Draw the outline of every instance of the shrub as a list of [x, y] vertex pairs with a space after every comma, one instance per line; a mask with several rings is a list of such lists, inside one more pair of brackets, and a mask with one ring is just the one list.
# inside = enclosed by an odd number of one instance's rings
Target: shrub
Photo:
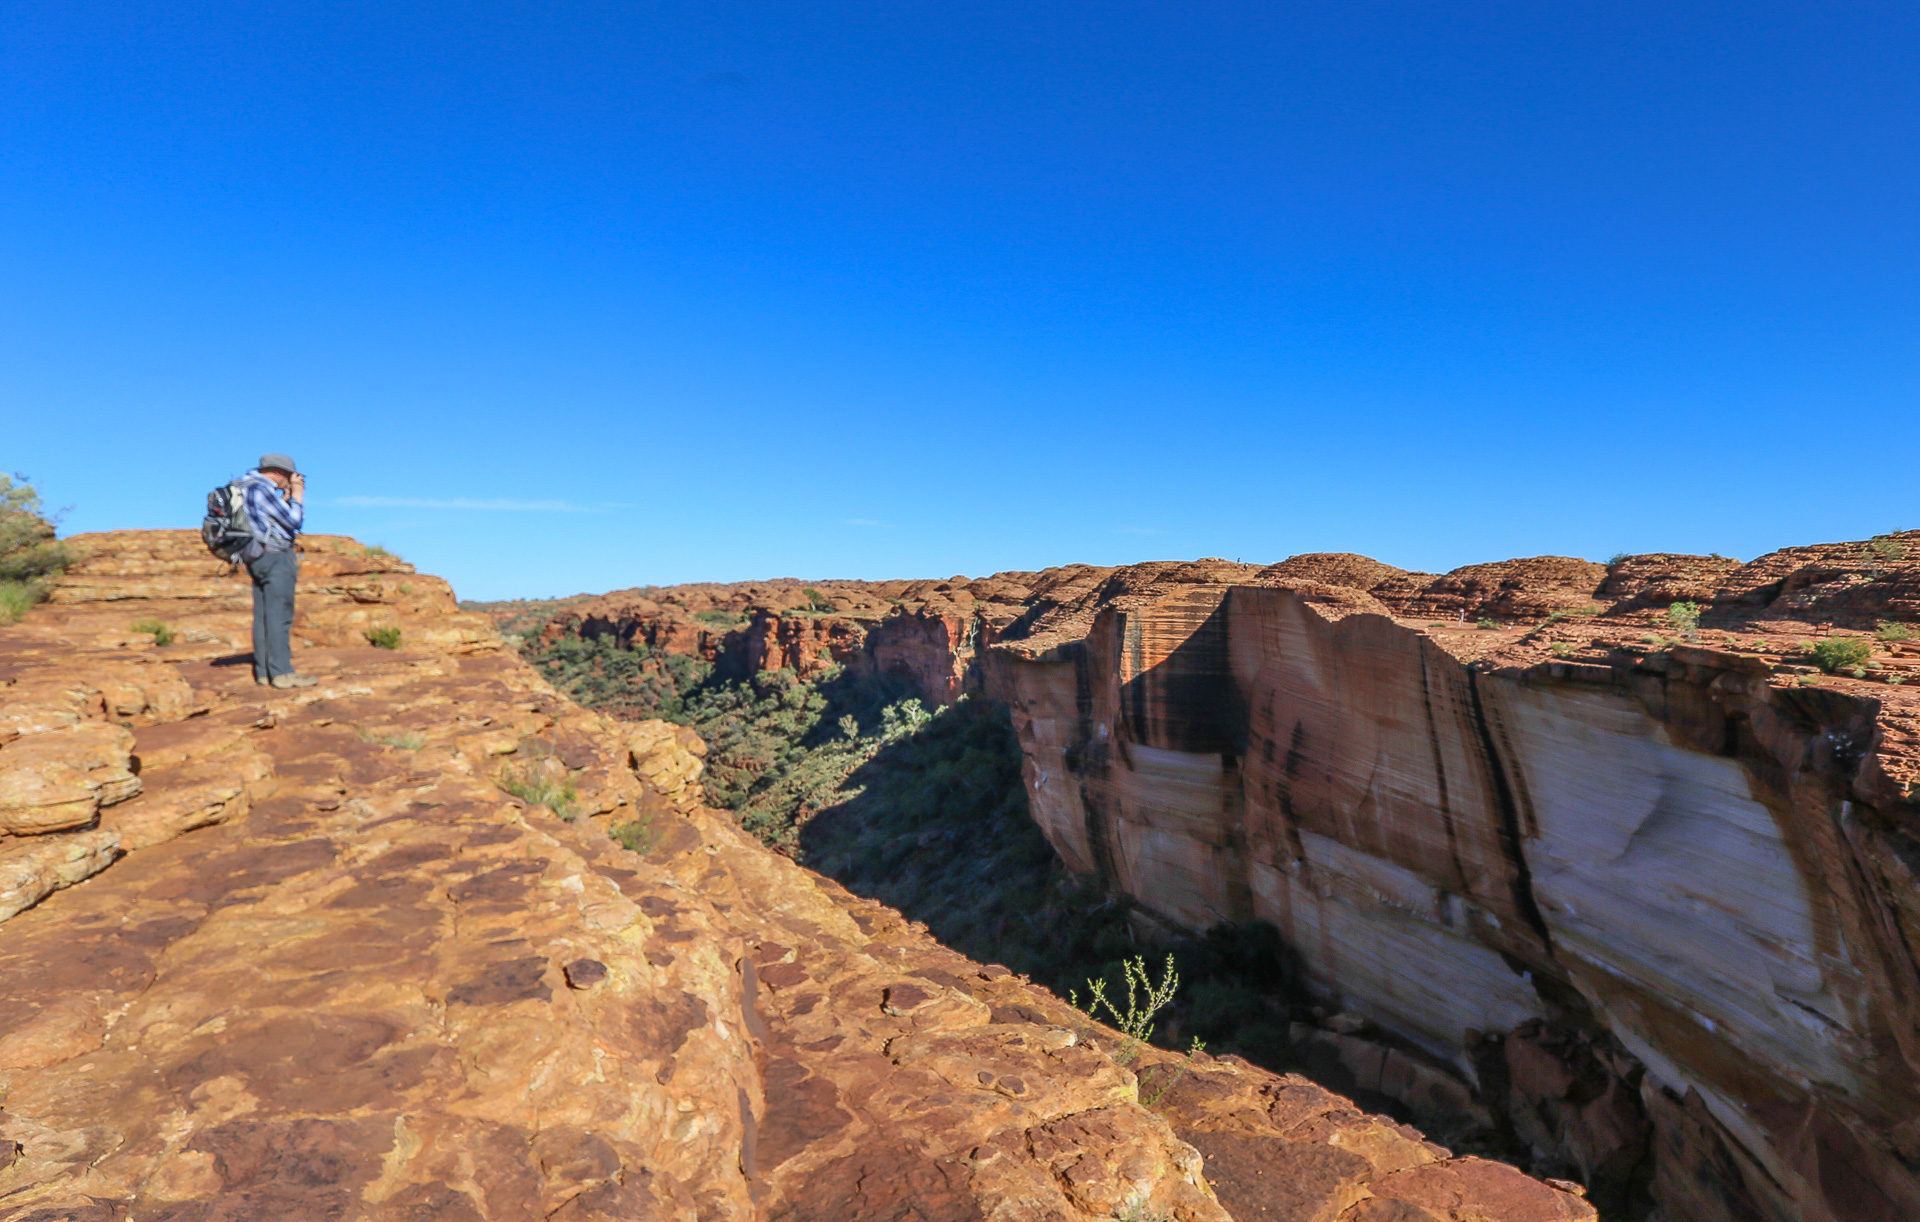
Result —
[[1890, 643], [1904, 641], [1911, 639], [1915, 636], [1915, 632], [1908, 624], [1890, 622], [1880, 625], [1876, 632], [1876, 637], [1879, 641]]
[[135, 622], [131, 627], [131, 631], [153, 635], [155, 646], [166, 646], [172, 644], [176, 638], [174, 632], [163, 622], [156, 619], [148, 618]]
[[1480, 630], [1499, 630], [1501, 626], [1494, 620], [1488, 617], [1481, 617], [1476, 622], [1475, 627]]
[[692, 618], [697, 621], [718, 628], [730, 629], [746, 622], [747, 617], [729, 610], [716, 608], [694, 612]]
[[39, 495], [23, 475], [10, 476], [0, 472], [0, 581], [34, 582], [57, 573], [70, 562], [71, 557], [65, 545], [56, 540], [54, 522], [44, 511]]
[[807, 599], [811, 610], [822, 613], [829, 612], [833, 609], [831, 603], [821, 591], [812, 587], [804, 587], [803, 594]]
[[377, 648], [392, 650], [398, 649], [401, 643], [401, 630], [393, 625], [367, 630], [364, 635], [371, 645]]
[[622, 847], [641, 856], [646, 856], [661, 840], [661, 831], [654, 827], [649, 816], [612, 828], [612, 836]]
[[1550, 647], [1552, 653], [1558, 657], [1563, 657], [1570, 656], [1574, 651], [1573, 647], [1569, 644], [1564, 642], [1556, 642]]
[[1102, 1007], [1126, 1038], [1113, 1058], [1123, 1066], [1137, 1057], [1141, 1046], [1149, 1040], [1156, 1015], [1172, 1001], [1179, 982], [1174, 956], [1168, 954], [1161, 979], [1157, 985], [1151, 982], [1142, 955], [1122, 962], [1127, 992], [1126, 1010], [1121, 1010], [1106, 994], [1107, 980], [1097, 977], [1088, 979], [1089, 1000], [1085, 1008], [1079, 1005], [1077, 989], [1069, 992], [1070, 1003], [1097, 1020]]
[[1816, 665], [1829, 674], [1856, 668], [1871, 656], [1872, 646], [1869, 642], [1856, 638], [1829, 637], [1816, 642], [1808, 651]]
[[1606, 563], [1610, 566], [1619, 564], [1629, 558], [1629, 554], [1622, 551], [1612, 554]]
[[361, 545], [361, 555], [368, 557], [382, 557], [398, 559], [397, 555], [378, 543], [373, 545]]
[[505, 768], [496, 778], [496, 784], [505, 791], [531, 806], [545, 806], [566, 822], [571, 822], [578, 817], [578, 792], [572, 784], [549, 776], [536, 765], [530, 765], [523, 769]]
[[30, 608], [42, 599], [43, 593], [35, 583], [11, 580], [0, 580], [0, 625], [11, 624], [22, 618]]
[[1688, 642], [1698, 641], [1698, 624], [1702, 608], [1696, 603], [1688, 601], [1676, 601], [1667, 608], [1666, 616], [1673, 628], [1681, 633]]

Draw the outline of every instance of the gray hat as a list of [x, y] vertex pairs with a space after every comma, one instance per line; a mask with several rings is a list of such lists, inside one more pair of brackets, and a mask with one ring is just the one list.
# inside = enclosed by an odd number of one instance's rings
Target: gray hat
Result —
[[285, 471], [291, 474], [296, 473], [297, 469], [292, 458], [284, 454], [268, 453], [261, 456], [258, 465], [258, 469], [276, 469]]

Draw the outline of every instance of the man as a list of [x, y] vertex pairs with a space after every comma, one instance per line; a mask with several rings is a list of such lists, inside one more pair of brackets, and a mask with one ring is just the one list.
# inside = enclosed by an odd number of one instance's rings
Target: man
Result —
[[282, 689], [315, 685], [316, 678], [295, 674], [289, 645], [300, 560], [294, 542], [304, 522], [304, 477], [298, 473], [293, 460], [284, 454], [268, 453], [260, 458], [258, 467], [243, 476], [244, 503], [255, 537], [247, 567], [253, 581], [253, 639], [254, 675], [256, 683]]

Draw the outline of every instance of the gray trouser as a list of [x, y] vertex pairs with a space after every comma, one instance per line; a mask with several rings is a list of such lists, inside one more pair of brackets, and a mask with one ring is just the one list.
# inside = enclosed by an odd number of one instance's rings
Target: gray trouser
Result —
[[247, 565], [253, 581], [253, 643], [254, 675], [257, 680], [269, 680], [278, 675], [293, 673], [289, 636], [294, 617], [295, 591], [299, 568], [299, 555], [292, 551], [269, 551]]

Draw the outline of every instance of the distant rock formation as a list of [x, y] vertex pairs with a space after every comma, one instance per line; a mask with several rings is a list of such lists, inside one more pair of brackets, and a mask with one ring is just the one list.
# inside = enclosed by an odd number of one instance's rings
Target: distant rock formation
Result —
[[[1003, 968], [967, 961], [901, 918], [764, 849], [700, 800], [700, 741], [665, 723], [620, 724], [562, 699], [436, 580], [343, 538], [309, 538], [295, 633], [297, 663], [322, 683], [296, 692], [255, 686], [246, 659], [248, 585], [207, 557], [192, 531], [84, 534], [52, 600], [0, 635], [0, 1214], [11, 1221], [273, 1219], [832, 1222], [1287, 1218], [1374, 1222], [1577, 1222], [1597, 1216], [1576, 1190], [1443, 1149], [1308, 1082], [1237, 1062], [1141, 1050]], [[899, 656], [936, 684], [968, 673], [960, 643], [998, 608]], [[1036, 574], [1018, 614], [1054, 607], [1045, 591], [1075, 588]], [[877, 618], [945, 623], [950, 604], [917, 607]], [[373, 648], [367, 633], [391, 629], [399, 647]]]
[[[1920, 531], [1874, 541], [1790, 549], [1745, 565], [1718, 557], [1626, 556], [1607, 566], [1551, 557], [1468, 567], [1435, 579], [1348, 555], [1301, 556], [1246, 577], [1203, 566], [1135, 566], [991, 650], [984, 687], [1013, 708], [1034, 815], [1065, 860], [1133, 897], [1166, 933], [1249, 919], [1275, 924], [1336, 1017], [1294, 1038], [1326, 1047], [1362, 1084], [1434, 1113], [1462, 1107], [1416, 1066], [1453, 1066], [1551, 1167], [1562, 1166], [1623, 1217], [1651, 1197], [1669, 1222], [1920, 1218], [1920, 682], [1920, 640], [1883, 642], [1870, 667], [1821, 677], [1806, 653], [1826, 633], [1920, 622]], [[1666, 612], [1682, 600], [1700, 604], [1699, 627]]]

